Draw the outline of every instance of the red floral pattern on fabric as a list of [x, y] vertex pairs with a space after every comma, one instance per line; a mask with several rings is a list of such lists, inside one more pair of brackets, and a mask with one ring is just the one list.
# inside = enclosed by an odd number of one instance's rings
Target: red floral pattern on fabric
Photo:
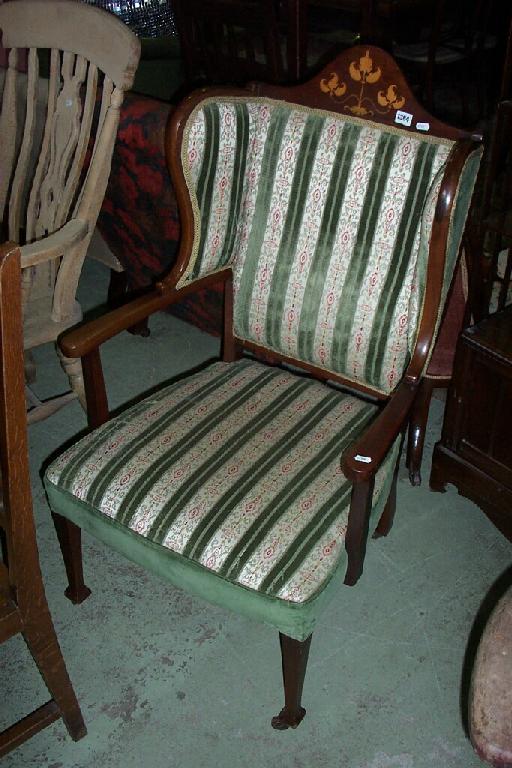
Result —
[[[175, 261], [180, 235], [178, 209], [165, 158], [164, 136], [171, 105], [145, 96], [128, 93], [123, 103], [108, 186], [98, 221], [98, 228], [113, 254], [117, 257], [127, 272], [130, 289], [146, 288], [171, 268]], [[222, 297], [220, 290], [210, 289], [201, 291], [172, 308], [173, 314], [215, 335], [221, 333]]]

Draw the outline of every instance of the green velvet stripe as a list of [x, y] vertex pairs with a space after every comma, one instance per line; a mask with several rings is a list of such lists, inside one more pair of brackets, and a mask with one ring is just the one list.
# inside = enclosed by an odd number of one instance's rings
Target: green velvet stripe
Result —
[[[285, 298], [283, 288], [287, 285], [290, 278], [291, 261], [289, 257], [295, 254], [302, 223], [303, 211], [308, 190], [316, 152], [324, 125], [324, 120], [316, 115], [311, 115], [307, 118], [298, 152], [290, 193], [290, 203], [287, 208], [284, 228], [272, 277], [266, 317], [266, 341], [272, 348], [281, 348], [281, 322]], [[264, 218], [269, 218], [267, 212]]]
[[[355, 440], [376, 416], [376, 406], [318, 382], [246, 359], [230, 364], [218, 363], [151, 396], [144, 409], [140, 404], [89, 435], [58, 458], [47, 470], [48, 480], [109, 519], [148, 540], [245, 587], [293, 602], [305, 602], [323, 589], [343, 551], [351, 489], [341, 470], [340, 461], [344, 448]], [[386, 483], [390, 464], [377, 472], [376, 499]]]
[[378, 304], [374, 315], [368, 354], [366, 362], [365, 378], [368, 382], [379, 383], [381, 378], [383, 360], [380, 351], [384, 348], [396, 305], [411, 259], [415, 257], [414, 242], [417, 233], [425, 199], [429, 190], [436, 151], [435, 145], [424, 144], [419, 147], [415, 160], [411, 180], [406, 193], [406, 198], [401, 214], [395, 245]]
[[326, 277], [339, 224], [340, 202], [345, 196], [349, 173], [360, 132], [360, 127], [347, 123], [343, 130], [343, 136], [338, 146], [333, 166], [335, 172], [331, 174], [325, 205], [322, 217], [321, 230], [314, 252], [311, 268], [308, 275], [303, 305], [300, 312], [300, 319], [298, 335], [298, 350], [300, 358], [304, 360], [312, 360], [314, 356], [314, 340], [320, 306], [318, 298], [326, 281]]
[[[236, 335], [309, 363], [316, 364], [381, 391], [390, 393], [400, 378], [411, 354], [408, 339], [413, 336], [418, 315], [408, 310], [418, 257], [427, 258], [429, 252], [419, 248], [425, 205], [451, 148], [443, 143], [356, 122], [342, 116], [328, 116], [321, 112], [300, 110], [271, 103], [268, 129], [261, 137], [258, 184], [254, 204], [243, 208], [241, 228], [247, 241], [240, 247], [234, 246], [235, 292], [234, 322]], [[255, 138], [262, 129], [255, 125]]]
[[216, 104], [211, 102], [204, 107], [205, 136], [203, 161], [197, 185], [197, 196], [199, 208], [201, 215], [200, 219], [201, 229], [199, 252], [194, 271], [194, 277], [200, 274], [201, 258], [204, 250], [209, 221], [209, 217], [217, 167], [219, 148], [219, 110]]
[[247, 337], [249, 333], [249, 316], [248, 312], [251, 304], [253, 288], [257, 275], [264, 239], [277, 167], [280, 160], [280, 149], [283, 136], [290, 114], [290, 110], [282, 108], [275, 108], [272, 113], [269, 130], [261, 163], [262, 169], [258, 188], [254, 215], [250, 224], [249, 242], [244, 260], [242, 275], [237, 293], [234, 311], [235, 328], [241, 337]]
[[[218, 104], [210, 101], [203, 107], [204, 125], [204, 152], [195, 190], [200, 216], [200, 236], [197, 255], [192, 272], [192, 279], [198, 278], [203, 272], [218, 269], [229, 263], [235, 242], [243, 196], [249, 142], [250, 126], [247, 104], [240, 102], [233, 104]], [[216, 257], [214, 263], [210, 263], [208, 248], [212, 248], [210, 228], [220, 225], [219, 230], [215, 232]], [[218, 200], [218, 195], [226, 194], [229, 202], [224, 202], [219, 221]], [[222, 242], [216, 242], [216, 237], [220, 238]], [[229, 130], [233, 124], [235, 130]], [[205, 270], [205, 262], [209, 266]]]
[[352, 326], [357, 302], [360, 296], [362, 283], [366, 270], [367, 264], [365, 256], [371, 250], [375, 236], [376, 225], [379, 218], [382, 196], [398, 139], [397, 135], [382, 133], [379, 138], [378, 144], [368, 184], [365, 190], [365, 198], [360, 217], [354, 247], [352, 252], [345, 282], [338, 298], [334, 334], [331, 353], [331, 367], [340, 372], [346, 371], [348, 350], [347, 342]]
[[342, 375], [384, 393], [392, 392], [408, 363], [422, 303], [423, 278], [431, 224], [429, 220], [451, 143], [317, 110], [309, 110], [271, 100], [207, 100], [193, 114], [184, 138], [195, 148], [190, 157], [189, 185], [199, 211], [196, 249], [186, 281], [233, 264], [235, 279], [234, 325], [237, 336]]

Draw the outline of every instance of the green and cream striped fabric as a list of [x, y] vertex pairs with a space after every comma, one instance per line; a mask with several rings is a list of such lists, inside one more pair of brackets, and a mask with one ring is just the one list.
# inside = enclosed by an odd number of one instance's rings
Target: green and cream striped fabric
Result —
[[426, 260], [434, 211], [443, 170], [453, 143], [349, 117], [263, 99], [205, 100], [190, 117], [184, 138], [182, 159], [196, 216], [196, 240], [184, 283], [232, 264], [235, 277], [235, 331], [238, 336], [291, 357], [314, 364], [385, 393], [391, 392], [400, 380], [411, 353], [423, 297], [417, 297], [419, 258]]
[[[313, 599], [325, 588], [343, 558], [351, 487], [340, 469], [340, 455], [375, 416], [377, 407], [326, 385], [248, 360], [229, 364], [217, 362], [201, 372], [161, 390], [81, 440], [55, 460], [47, 470], [45, 482], [51, 500], [56, 489], [89, 516], [129, 531], [136, 542], [147, 540], [171, 557], [179, 557], [248, 590], [298, 605]], [[397, 453], [396, 446], [378, 472], [373, 502], [378, 503], [387, 492]], [[62, 503], [53, 509], [63, 514]]]

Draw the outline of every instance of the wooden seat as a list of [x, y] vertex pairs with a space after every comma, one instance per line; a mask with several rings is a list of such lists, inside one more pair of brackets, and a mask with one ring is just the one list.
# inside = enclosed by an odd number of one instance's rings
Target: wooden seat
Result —
[[[131, 86], [141, 47], [134, 34], [112, 15], [83, 3], [55, 0], [42, 3], [35, 0], [20, 0], [0, 5], [0, 28], [4, 47], [9, 48], [9, 67], [5, 75], [0, 121], [0, 166], [0, 214], [7, 237], [21, 245], [23, 315], [28, 384], [36, 377], [31, 350], [42, 344], [55, 341], [60, 333], [81, 320], [81, 309], [75, 297], [79, 277], [106, 188], [121, 105], [125, 91]], [[77, 395], [84, 402], [82, 374], [77, 362], [61, 358], [61, 363], [70, 380], [72, 390], [70, 394], [41, 403], [31, 390], [27, 391], [31, 420], [42, 419]], [[27, 72], [17, 72], [18, 60], [27, 48], [28, 52]]]
[[48, 702], [17, 723], [0, 733], [0, 757], [51, 723], [62, 718], [72, 738], [78, 741], [87, 731], [62, 656], [47, 603], [39, 564], [32, 504], [28, 456], [25, 401], [23, 393], [24, 371], [20, 284], [20, 250], [12, 244], [4, 244], [0, 249], [0, 340], [1, 358], [0, 381], [0, 453], [2, 488], [2, 503], [0, 507], [0, 539], [3, 545], [0, 566], [0, 642], [4, 642], [18, 633], [22, 635], [52, 697]]
[[[305, 715], [301, 696], [312, 632], [327, 602], [361, 577], [369, 533], [387, 535], [393, 521], [398, 461], [403, 434], [424, 372], [456, 261], [481, 154], [478, 141], [437, 121], [418, 105], [392, 58], [379, 48], [362, 46], [347, 50], [310, 81], [296, 88], [262, 85], [249, 89], [204, 88], [185, 100], [174, 112], [168, 129], [167, 156], [180, 207], [182, 238], [176, 266], [151, 293], [62, 337], [64, 354], [82, 358], [91, 432], [50, 464], [44, 478], [69, 576], [68, 597], [78, 603], [87, 596], [80, 553], [80, 528], [183, 589], [277, 628], [280, 632], [286, 705], [272, 721], [274, 729], [295, 728]], [[221, 282], [224, 286], [224, 343], [222, 360], [168, 384], [110, 421], [99, 353], [100, 344], [130, 325], [200, 289]]]

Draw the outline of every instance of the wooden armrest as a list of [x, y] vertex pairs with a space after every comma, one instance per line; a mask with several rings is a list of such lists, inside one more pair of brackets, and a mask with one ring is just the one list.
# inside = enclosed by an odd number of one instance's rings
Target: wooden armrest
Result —
[[74, 246], [84, 239], [87, 235], [89, 226], [87, 222], [77, 219], [73, 219], [56, 232], [42, 239], [21, 247], [21, 267], [23, 268], [36, 265], [62, 256], [68, 248]]
[[162, 290], [156, 289], [100, 317], [64, 333], [59, 339], [59, 344], [65, 356], [72, 358], [83, 357], [99, 347], [103, 343], [123, 331], [147, 318], [152, 314], [178, 302], [186, 296], [200, 289], [226, 280], [231, 273], [230, 268], [198, 280], [180, 289], [164, 287]]
[[377, 417], [368, 428], [344, 453], [342, 459], [342, 469], [347, 478], [354, 483], [366, 482], [375, 474], [391, 448], [394, 441], [406, 422], [417, 391], [418, 384], [404, 380]]

